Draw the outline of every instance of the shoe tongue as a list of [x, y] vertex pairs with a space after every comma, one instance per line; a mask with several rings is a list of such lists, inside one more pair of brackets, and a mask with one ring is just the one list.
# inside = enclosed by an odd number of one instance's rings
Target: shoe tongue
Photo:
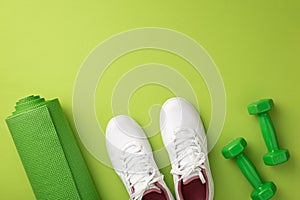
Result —
[[184, 185], [186, 185], [192, 181], [197, 179], [201, 179], [199, 178], [199, 174], [196, 172], [192, 172], [191, 174], [186, 177], [185, 176], [182, 180]]
[[152, 192], [156, 193], [160, 193], [159, 194], [161, 193], [161, 189], [154, 184], [152, 184], [149, 189], [146, 190], [143, 195], [144, 196], [150, 193], [154, 193]]
[[[178, 145], [178, 150], [179, 148], [181, 152], [181, 156], [182, 154], [184, 155], [182, 159], [180, 160], [179, 165], [183, 167], [184, 166], [188, 166], [192, 163], [194, 163], [197, 157], [197, 153], [193, 150], [191, 149], [193, 148], [187, 148], [190, 147], [193, 145], [195, 145], [189, 140], [185, 140]], [[185, 136], [187, 134], [185, 130], [181, 131], [182, 132], [177, 133], [178, 137], [182, 135]]]
[[[147, 183], [143, 181], [141, 181], [134, 185], [134, 189], [133, 189], [132, 193], [145, 190], [143, 194], [144, 195], [154, 192], [159, 193], [161, 193], [161, 189], [154, 183], [147, 187]], [[146, 175], [140, 174], [136, 174], [133, 180], [132, 178], [133, 182], [135, 178], [137, 180], [145, 176]]]
[[195, 155], [194, 157], [193, 153], [190, 153], [186, 156], [179, 162], [180, 166], [183, 166], [187, 167], [191, 164], [189, 163], [193, 163], [195, 159]]
[[[145, 157], [147, 156], [139, 147], [133, 146], [126, 150], [126, 155], [127, 153], [128, 157], [133, 157], [137, 158], [143, 156], [141, 157]], [[145, 172], [145, 166], [143, 166], [136, 164], [132, 165], [134, 164], [130, 163], [131, 167], [128, 172], [131, 173], [136, 173], [136, 178], [138, 179], [143, 176], [144, 176]]]

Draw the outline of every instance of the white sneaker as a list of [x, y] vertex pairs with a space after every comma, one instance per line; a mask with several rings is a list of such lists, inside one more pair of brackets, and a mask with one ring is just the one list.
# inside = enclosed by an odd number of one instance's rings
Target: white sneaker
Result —
[[172, 167], [171, 173], [173, 174], [174, 186], [175, 186], [176, 198], [180, 200], [213, 200], [214, 190], [213, 180], [211, 175], [207, 152], [207, 144], [206, 137], [202, 122], [198, 113], [191, 104], [182, 98], [171, 98], [165, 102], [162, 108], [160, 116], [160, 122], [162, 138], [165, 146], [168, 152]]
[[106, 144], [109, 155], [114, 168], [126, 187], [131, 199], [134, 200], [173, 200], [173, 198], [163, 179], [163, 176], [160, 172], [154, 160], [151, 147], [142, 129], [134, 120], [127, 116], [118, 116], [111, 119], [108, 124], [106, 130]]

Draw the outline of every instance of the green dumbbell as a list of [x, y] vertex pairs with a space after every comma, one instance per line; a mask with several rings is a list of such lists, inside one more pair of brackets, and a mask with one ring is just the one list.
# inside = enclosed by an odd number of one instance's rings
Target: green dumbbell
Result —
[[248, 111], [250, 115], [258, 115], [258, 118], [264, 140], [268, 149], [268, 153], [266, 153], [263, 157], [264, 163], [267, 165], [275, 165], [280, 164], [285, 162], [289, 160], [290, 155], [287, 149], [280, 149], [279, 146], [274, 126], [268, 113], [268, 111], [272, 109], [274, 105], [273, 100], [271, 99], [264, 99], [259, 101], [258, 101], [248, 105]]
[[226, 159], [231, 158], [235, 158], [236, 161], [239, 167], [244, 175], [248, 180], [254, 188], [253, 192], [251, 194], [252, 199], [255, 200], [267, 200], [274, 196], [274, 195], [276, 191], [276, 187], [274, 183], [272, 182], [262, 182], [262, 180], [259, 175], [254, 165], [253, 164], [247, 157], [243, 152], [245, 148], [247, 145], [247, 143], [244, 138], [238, 138], [236, 139], [231, 141], [223, 148], [222, 153], [223, 155]]

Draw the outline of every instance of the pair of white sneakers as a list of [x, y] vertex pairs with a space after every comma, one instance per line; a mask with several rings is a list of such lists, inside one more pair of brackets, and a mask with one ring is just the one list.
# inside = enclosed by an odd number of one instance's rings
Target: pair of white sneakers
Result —
[[[162, 139], [170, 158], [175, 189], [176, 199], [181, 200], [213, 200], [214, 190], [213, 180], [211, 175], [207, 151], [207, 144], [206, 137], [202, 122], [197, 112], [191, 104], [182, 98], [176, 97], [168, 100], [163, 104], [160, 115], [160, 124]], [[106, 130], [106, 144], [111, 161], [115, 170], [125, 185], [132, 200], [170, 200], [174, 199], [165, 182], [154, 160], [151, 147], [141, 127], [130, 117], [121, 115], [113, 118], [109, 121]]]

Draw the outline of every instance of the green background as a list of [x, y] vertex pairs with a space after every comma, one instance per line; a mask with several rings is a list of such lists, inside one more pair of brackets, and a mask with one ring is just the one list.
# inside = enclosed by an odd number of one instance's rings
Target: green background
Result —
[[[20, 98], [32, 94], [39, 94], [48, 99], [59, 98], [74, 131], [75, 127], [72, 117], [72, 92], [77, 73], [83, 61], [94, 48], [103, 41], [113, 35], [130, 29], [146, 27], [160, 27], [172, 29], [183, 33], [193, 38], [206, 49], [217, 65], [224, 82], [227, 98], [227, 111], [225, 124], [220, 138], [209, 156], [215, 184], [215, 200], [232, 199], [248, 199], [252, 189], [234, 162], [223, 159], [220, 150], [232, 138], [243, 136], [247, 139], [249, 145], [246, 152], [257, 167], [264, 179], [275, 181], [278, 191], [273, 199], [280, 199], [294, 200], [299, 199], [300, 192], [297, 185], [300, 178], [299, 118], [300, 108], [299, 80], [300, 52], [300, 1], [293, 0], [239, 1], [232, 0], [220, 1], [120, 1], [85, 1], [81, 0], [65, 1], [46, 1], [28, 0], [26, 1], [1, 1], [0, 10], [0, 70], [0, 88], [1, 92], [0, 115], [0, 199], [34, 199], [33, 193], [4, 120], [13, 111], [15, 102]], [[114, 63], [99, 82], [96, 98], [96, 110], [104, 116], [99, 119], [101, 127], [105, 127], [107, 122], [112, 115], [109, 109], [109, 96], [114, 83], [127, 71], [140, 64], [152, 62], [163, 63], [173, 67], [187, 77], [196, 91], [202, 118], [207, 128], [210, 118], [210, 97], [202, 78], [184, 61], [169, 53], [152, 50], [141, 50], [122, 57]], [[280, 145], [289, 149], [291, 154], [290, 161], [280, 166], [268, 167], [263, 164], [262, 157], [266, 150], [256, 117], [248, 116], [246, 108], [249, 102], [270, 96], [275, 102], [275, 109], [270, 113], [278, 133]], [[101, 164], [88, 153], [77, 138], [100, 195], [104, 200], [129, 199], [125, 189], [113, 170]], [[136, 91], [130, 100], [130, 113], [142, 126], [150, 121], [147, 111], [153, 103], [162, 103], [172, 95], [167, 89], [156, 85], [148, 85]], [[154, 150], [162, 147], [160, 136], [158, 135], [150, 139]], [[161, 170], [164, 174], [167, 184], [174, 192], [168, 167]], [[104, 96], [100, 101], [99, 95]]]

